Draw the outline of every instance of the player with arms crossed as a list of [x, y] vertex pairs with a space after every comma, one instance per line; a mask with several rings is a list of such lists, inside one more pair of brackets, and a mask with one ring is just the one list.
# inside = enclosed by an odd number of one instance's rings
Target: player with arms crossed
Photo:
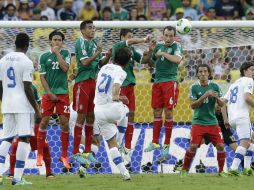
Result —
[[152, 87], [152, 106], [154, 114], [153, 131], [153, 139], [149, 146], [143, 151], [148, 152], [160, 148], [159, 142], [159, 138], [160, 132], [162, 125], [162, 116], [163, 110], [165, 115], [165, 124], [164, 122], [165, 130], [165, 140], [163, 148], [161, 152], [161, 156], [164, 157], [168, 156], [170, 140], [173, 126], [173, 110], [177, 104], [179, 89], [178, 85], [177, 76], [178, 66], [182, 59], [182, 48], [180, 44], [175, 41], [176, 31], [174, 27], [168, 26], [163, 29], [163, 42], [157, 44], [154, 50], [152, 55], [152, 59], [155, 63], [155, 68], [156, 70], [154, 83]]
[[221, 108], [225, 103], [219, 98], [223, 95], [220, 88], [216, 83], [208, 80], [208, 79], [211, 74], [211, 70], [209, 66], [205, 64], [200, 64], [197, 68], [196, 73], [199, 81], [190, 87], [190, 95], [191, 107], [194, 111], [192, 122], [191, 137], [190, 146], [186, 152], [184, 159], [184, 163], [181, 172], [181, 177], [185, 177], [190, 166], [192, 160], [196, 153], [197, 149], [200, 145], [204, 137], [207, 135], [217, 150], [217, 158], [219, 169], [219, 175], [224, 177], [226, 175], [223, 171], [225, 160], [225, 154], [223, 137], [221, 131], [221, 129], [218, 125], [218, 121], [215, 115], [215, 106], [216, 102]]
[[234, 127], [236, 127], [236, 132], [240, 141], [240, 145], [237, 148], [235, 152], [235, 156], [232, 164], [228, 172], [230, 175], [239, 176], [241, 175], [238, 169], [240, 164], [243, 159], [244, 161], [244, 168], [245, 172], [252, 174], [251, 166], [251, 156], [254, 151], [254, 146], [251, 142], [251, 131], [252, 133], [251, 127], [249, 110], [249, 106], [254, 107], [254, 101], [252, 97], [253, 91], [254, 66], [251, 62], [246, 62], [241, 65], [240, 70], [241, 78], [235, 81], [229, 88], [229, 89], [223, 98], [227, 103], [229, 124]]
[[[74, 130], [74, 143], [73, 154], [77, 161], [83, 162], [82, 156], [92, 162], [95, 163], [97, 161], [91, 152], [91, 147], [93, 135], [94, 111], [94, 99], [96, 82], [95, 81], [96, 77], [99, 67], [107, 63], [111, 56], [110, 51], [103, 59], [102, 54], [102, 46], [96, 42], [94, 38], [96, 30], [92, 20], [83, 21], [80, 25], [80, 29], [83, 37], [78, 38], [75, 45], [75, 49], [78, 71], [75, 81], [75, 84], [73, 90], [73, 109], [78, 113], [76, 122]], [[82, 132], [83, 128], [85, 128], [85, 151], [81, 157], [79, 154], [79, 145], [81, 140]]]
[[[115, 56], [116, 50], [122, 48], [127, 47], [130, 49], [131, 53], [131, 58], [129, 62], [125, 68], [124, 69], [127, 74], [127, 76], [125, 80], [122, 85], [120, 93], [121, 93], [121, 96], [125, 96], [128, 98], [129, 102], [127, 106], [128, 106], [130, 113], [129, 111], [128, 120], [128, 126], [118, 126], [119, 132], [119, 141], [123, 141], [122, 140], [125, 134], [125, 146], [121, 147], [124, 154], [127, 162], [130, 162], [131, 150], [131, 144], [134, 128], [135, 103], [135, 99], [134, 88], [136, 81], [133, 69], [134, 67], [134, 62], [140, 63], [144, 64], [148, 62], [150, 58], [150, 57], [147, 51], [146, 53], [148, 54], [142, 56], [132, 45], [147, 42], [149, 42], [151, 38], [151, 35], [148, 35], [144, 38], [135, 38], [134, 39], [132, 30], [128, 29], [121, 29], [120, 34], [120, 39], [121, 41], [113, 45], [112, 50], [112, 58], [114, 63]], [[119, 142], [120, 146], [122, 145], [122, 142]]]
[[44, 89], [44, 93], [42, 97], [41, 111], [43, 116], [38, 133], [37, 140], [37, 144], [38, 152], [36, 166], [42, 166], [43, 155], [43, 151], [45, 143], [46, 137], [46, 130], [48, 126], [51, 115], [54, 113], [54, 108], [59, 116], [61, 129], [62, 154], [61, 155], [60, 160], [67, 169], [71, 168], [70, 167], [67, 154], [69, 141], [69, 128], [68, 124], [69, 118], [69, 102], [67, 72], [69, 68], [70, 60], [70, 54], [68, 50], [62, 48], [63, 42], [65, 38], [64, 34], [57, 30], [53, 30], [49, 35], [50, 46], [51, 46], [50, 50], [44, 53], [40, 57], [39, 64], [40, 77], [42, 85]]
[[121, 48], [116, 51], [115, 58], [115, 64], [109, 64], [102, 67], [98, 75], [96, 86], [95, 97], [94, 101], [95, 105], [95, 118], [102, 135], [107, 142], [109, 149], [110, 154], [113, 161], [119, 170], [122, 175], [124, 180], [130, 180], [130, 175], [124, 164], [124, 162], [118, 149], [118, 146], [116, 138], [118, 131], [116, 123], [122, 122], [127, 124], [128, 120], [126, 116], [129, 111], [127, 106], [122, 103], [128, 103], [128, 100], [126, 96], [120, 96], [120, 88], [125, 79], [127, 74], [123, 69], [128, 63], [131, 57], [131, 53], [129, 48]]
[[20, 33], [16, 36], [15, 45], [17, 50], [6, 55], [0, 60], [0, 98], [2, 102], [3, 124], [3, 138], [0, 147], [0, 184], [3, 184], [3, 176], [5, 160], [14, 137], [18, 134], [19, 140], [16, 155], [16, 162], [14, 172], [14, 177], [12, 181], [12, 185], [20, 185], [33, 184], [22, 179], [25, 163], [29, 153], [29, 141], [30, 137], [33, 133], [34, 119], [39, 120], [41, 119], [39, 108], [36, 102], [32, 87], [32, 81], [34, 69], [32, 61], [25, 55], [29, 46], [29, 36], [24, 33]]

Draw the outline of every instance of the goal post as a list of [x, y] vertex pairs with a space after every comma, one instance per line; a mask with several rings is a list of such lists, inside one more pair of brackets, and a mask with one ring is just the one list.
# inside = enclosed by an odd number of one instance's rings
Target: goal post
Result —
[[[189, 105], [189, 87], [196, 80], [195, 73], [196, 66], [201, 63], [209, 64], [213, 69], [213, 73], [214, 77], [221, 87], [224, 93], [232, 82], [239, 77], [239, 68], [242, 63], [246, 61], [252, 61], [254, 54], [253, 46], [254, 42], [254, 21], [192, 21], [192, 31], [187, 35], [177, 35], [176, 40], [182, 44], [184, 51], [184, 57], [179, 67], [179, 74], [180, 92], [178, 104], [174, 112], [174, 119], [175, 123], [172, 134], [170, 149], [170, 157], [163, 165], [163, 173], [173, 173], [173, 168], [176, 162], [183, 158], [186, 149], [189, 145], [190, 131], [190, 123], [192, 116], [192, 111]], [[30, 47], [27, 55], [33, 60], [36, 66], [38, 62], [39, 55], [43, 52], [49, 49], [48, 36], [51, 31], [55, 29], [60, 29], [65, 35], [64, 47], [68, 49], [72, 54], [72, 61], [69, 73], [69, 80], [70, 98], [72, 101], [72, 90], [76, 69], [76, 64], [74, 47], [75, 41], [81, 34], [79, 30], [80, 21], [0, 21], [0, 55], [1, 57], [14, 49], [14, 43], [15, 35], [19, 32], [26, 32], [30, 37]], [[146, 65], [141, 65], [137, 63], [134, 68], [137, 82], [135, 88], [136, 100], [135, 127], [132, 145], [133, 148], [131, 168], [133, 173], [139, 173], [146, 172], [142, 166], [150, 162], [152, 165], [152, 172], [156, 173], [161, 172], [161, 167], [156, 164], [159, 153], [157, 150], [150, 153], [144, 153], [144, 149], [152, 139], [152, 129], [153, 115], [151, 107], [151, 83], [153, 75], [153, 70]], [[97, 29], [95, 36], [96, 40], [100, 41], [103, 45], [103, 52], [106, 52], [115, 43], [119, 41], [119, 33], [121, 28], [128, 28], [133, 29], [134, 37], [144, 37], [149, 33], [153, 34], [154, 38], [158, 41], [162, 40], [162, 29], [166, 26], [170, 25], [175, 26], [177, 21], [93, 21]], [[189, 172], [200, 172], [194, 167], [202, 161], [206, 168], [206, 172], [217, 172], [216, 149], [211, 145], [202, 145], [197, 153]], [[62, 165], [58, 160], [61, 152], [60, 131], [59, 126], [51, 125], [48, 130], [47, 137], [50, 145], [52, 156], [52, 172], [57, 174], [62, 172]], [[103, 141], [96, 157], [102, 163], [102, 167], [98, 170], [102, 173], [116, 173], [117, 169], [111, 161], [105, 141]], [[27, 165], [26, 173], [31, 174], [44, 174], [45, 170], [35, 166], [36, 158], [36, 153], [30, 153]], [[230, 148], [226, 146], [227, 154], [226, 168], [232, 163], [234, 154]], [[141, 53], [148, 48], [148, 44], [142, 44], [134, 46]], [[36, 73], [34, 82], [42, 92], [42, 88], [39, 79], [38, 73]], [[92, 168], [87, 171], [94, 174], [99, 171]], [[160, 142], [163, 142], [164, 136], [163, 128], [160, 138]], [[71, 155], [73, 139], [71, 138], [69, 153]], [[251, 120], [254, 121], [254, 112], [251, 112]], [[0, 128], [0, 137], [2, 132]]]

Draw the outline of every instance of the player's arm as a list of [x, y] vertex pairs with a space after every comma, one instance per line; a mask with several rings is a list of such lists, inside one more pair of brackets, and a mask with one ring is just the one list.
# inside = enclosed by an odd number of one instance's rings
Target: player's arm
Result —
[[151, 57], [156, 45], [156, 41], [154, 40], [152, 40], [149, 45], [149, 49], [148, 50], [143, 52], [143, 57], [141, 63], [144, 64], [150, 64], [151, 61], [152, 63], [151, 58]]
[[191, 104], [191, 108], [194, 109], [198, 108], [203, 103], [206, 98], [210, 97], [214, 97], [216, 98], [218, 96], [216, 92], [211, 90], [208, 91], [199, 98], [197, 99], [196, 100], [194, 96], [190, 96]]
[[106, 56], [103, 57], [99, 62], [99, 67], [101, 67], [109, 62], [110, 59], [112, 55], [112, 48], [110, 48], [107, 53]]
[[126, 41], [127, 45], [128, 46], [135, 45], [136, 44], [149, 42], [151, 40], [152, 36], [153, 35], [149, 34], [144, 38], [131, 38]]
[[40, 78], [43, 89], [46, 91], [49, 96], [51, 101], [56, 102], [58, 99], [56, 95], [50, 90], [48, 83], [45, 78], [45, 74], [40, 74]]
[[223, 119], [224, 124], [226, 128], [229, 128], [230, 126], [228, 118], [227, 110], [227, 106], [225, 104], [222, 108], [221, 106], [221, 111]]
[[215, 96], [217, 104], [221, 107], [224, 107], [225, 103], [224, 101], [217, 96], [216, 98]]
[[112, 100], [115, 101], [121, 101], [125, 104], [128, 104], [129, 102], [128, 98], [125, 96], [120, 96], [120, 90], [121, 86], [127, 75], [124, 71], [116, 72], [116, 77], [115, 77], [112, 89]]
[[161, 56], [164, 57], [171, 62], [175, 63], [176, 64], [180, 64], [180, 63], [182, 59], [182, 49], [180, 45], [177, 45], [177, 47], [175, 51], [174, 51], [172, 55], [166, 52], [163, 52], [159, 50], [160, 51], [157, 51], [155, 55], [157, 58]]
[[[80, 59], [81, 62], [83, 66], [88, 66], [101, 54], [102, 50], [102, 46], [101, 44], [97, 44], [97, 48], [94, 54], [90, 57], [88, 57], [88, 56], [82, 59]], [[87, 55], [86, 52], [85, 54]]]
[[52, 48], [52, 52], [55, 53], [56, 56], [60, 67], [62, 70], [62, 71], [67, 72], [69, 68], [70, 60], [68, 64], [61, 54], [58, 46], [56, 46]]
[[254, 101], [252, 97], [253, 89], [253, 79], [251, 78], [246, 78], [244, 82], [244, 99], [248, 105], [251, 105], [249, 106], [254, 107]]
[[249, 106], [254, 107], [254, 101], [252, 97], [252, 94], [250, 93], [244, 93], [244, 98], [248, 105], [251, 105]]

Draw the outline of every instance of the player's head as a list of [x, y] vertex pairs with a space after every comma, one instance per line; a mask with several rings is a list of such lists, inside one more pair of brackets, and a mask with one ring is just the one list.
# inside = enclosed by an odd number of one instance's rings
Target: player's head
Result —
[[29, 36], [25, 33], [18, 33], [16, 37], [15, 42], [16, 49], [18, 49], [24, 52], [26, 52], [28, 50], [29, 44]]
[[122, 41], [127, 40], [129, 40], [127, 39], [133, 38], [133, 31], [130, 29], [121, 29], [120, 32], [120, 40], [124, 40]]
[[130, 49], [127, 47], [123, 47], [125, 48], [120, 48], [116, 50], [115, 57], [115, 64], [116, 64], [124, 68], [128, 63], [130, 61], [131, 55]]
[[80, 30], [84, 37], [90, 39], [94, 38], [95, 33], [96, 29], [94, 25], [92, 20], [84, 20], [86, 21], [82, 21], [80, 25]]
[[201, 64], [197, 66], [196, 70], [196, 74], [197, 78], [201, 81], [208, 81], [211, 76], [211, 68], [206, 64]]
[[170, 45], [174, 42], [176, 33], [176, 31], [175, 27], [169, 26], [168, 26], [164, 28], [163, 31], [163, 39], [165, 43], [165, 45]]
[[245, 76], [246, 77], [254, 78], [254, 64], [250, 62], [245, 62], [241, 65], [240, 70], [241, 77]]
[[51, 47], [57, 46], [61, 48], [64, 40], [65, 40], [65, 37], [63, 33], [57, 30], [52, 31], [49, 35], [49, 39]]

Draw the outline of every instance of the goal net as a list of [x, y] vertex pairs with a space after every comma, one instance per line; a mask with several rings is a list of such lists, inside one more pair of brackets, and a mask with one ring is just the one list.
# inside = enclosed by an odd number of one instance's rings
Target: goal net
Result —
[[[168, 160], [159, 165], [156, 161], [159, 155], [159, 150], [148, 153], [144, 153], [144, 149], [152, 139], [153, 116], [151, 106], [151, 88], [154, 70], [147, 65], [135, 64], [135, 72], [137, 83], [135, 87], [136, 100], [135, 127], [132, 143], [131, 169], [132, 173], [141, 173], [146, 172], [161, 173], [173, 173], [176, 162], [182, 159], [189, 145], [192, 111], [190, 108], [188, 95], [190, 86], [196, 79], [195, 74], [195, 70], [198, 64], [203, 63], [209, 64], [213, 70], [213, 76], [225, 92], [230, 84], [239, 77], [239, 67], [243, 62], [253, 60], [254, 53], [253, 49], [254, 39], [254, 35], [253, 30], [254, 22], [240, 21], [234, 21], [212, 22], [207, 21], [203, 22], [193, 22], [193, 27], [191, 33], [185, 36], [177, 35], [176, 40], [182, 44], [184, 51], [184, 58], [179, 67], [179, 72], [180, 94], [178, 104], [174, 112], [174, 126], [172, 134]], [[39, 55], [43, 52], [49, 49], [49, 45], [48, 34], [54, 29], [59, 28], [65, 35], [64, 47], [68, 49], [72, 54], [71, 68], [69, 72], [69, 80], [70, 98], [72, 101], [72, 91], [76, 69], [76, 63], [74, 51], [75, 39], [81, 35], [79, 29], [79, 22], [27, 22], [2, 22], [0, 30], [0, 55], [1, 57], [14, 49], [14, 45], [15, 35], [19, 32], [25, 32], [29, 34], [31, 41], [28, 54], [37, 66]], [[115, 43], [119, 41], [119, 33], [121, 28], [132, 28], [135, 37], [144, 37], [150, 32], [158, 42], [162, 40], [162, 28], [168, 25], [175, 26], [176, 22], [154, 22], [150, 21], [142, 22], [101, 22], [99, 21], [94, 23], [97, 28], [96, 35], [96, 39], [103, 44], [103, 52], [106, 52]], [[208, 145], [201, 145], [190, 168], [190, 172], [217, 172], [217, 168], [216, 149], [210, 144]], [[60, 132], [60, 128], [57, 122], [50, 124], [47, 134], [47, 139], [50, 146], [52, 158], [52, 171], [57, 174], [62, 173], [62, 165], [59, 161], [61, 151]], [[111, 160], [105, 141], [102, 138], [102, 142], [96, 157], [102, 164], [100, 168], [93, 168], [88, 169], [88, 173], [117, 173], [118, 171]], [[40, 168], [36, 167], [36, 152], [31, 152], [27, 161], [25, 173], [30, 174], [45, 174], [45, 167]], [[225, 169], [231, 165], [234, 154], [230, 147], [226, 146], [227, 155]], [[149, 48], [147, 44], [136, 45], [137, 50], [141, 53]], [[42, 88], [37, 71], [34, 82], [42, 93]], [[69, 147], [69, 156], [71, 155], [73, 139], [71, 136]], [[164, 142], [164, 129], [162, 129], [160, 137], [160, 142]], [[253, 122], [253, 111], [250, 118]], [[200, 162], [204, 163], [203, 164], [200, 170]], [[78, 167], [74, 164], [74, 170]]]

